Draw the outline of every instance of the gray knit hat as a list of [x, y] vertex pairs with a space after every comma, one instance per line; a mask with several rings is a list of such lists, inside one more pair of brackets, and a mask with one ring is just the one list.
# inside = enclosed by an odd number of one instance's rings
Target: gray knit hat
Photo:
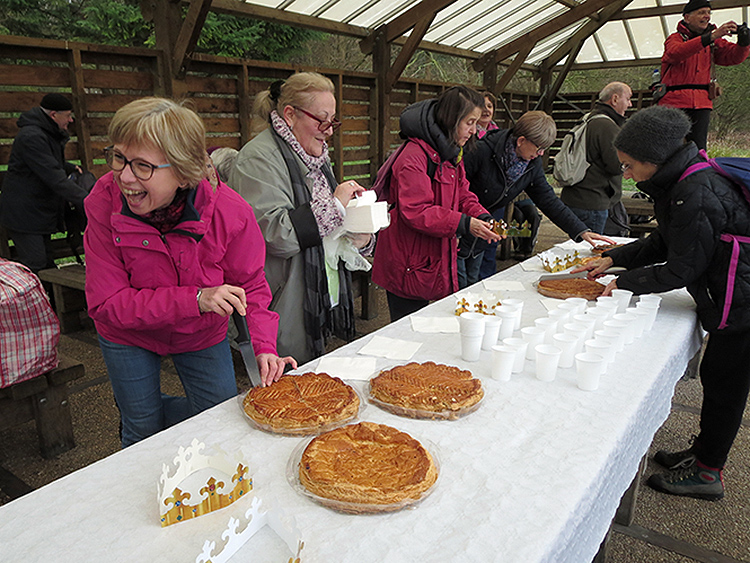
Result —
[[683, 146], [685, 137], [691, 129], [691, 122], [685, 113], [679, 109], [662, 106], [652, 106], [638, 112], [628, 119], [615, 139], [614, 144], [615, 148], [639, 161], [660, 164], [664, 162]]

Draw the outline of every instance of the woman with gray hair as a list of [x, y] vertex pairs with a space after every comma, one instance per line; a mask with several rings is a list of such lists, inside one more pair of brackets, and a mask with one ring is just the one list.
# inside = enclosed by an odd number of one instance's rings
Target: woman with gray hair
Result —
[[[478, 197], [480, 202], [497, 219], [503, 219], [505, 212], [505, 207], [524, 191], [539, 208], [574, 240], [585, 240], [593, 245], [593, 240], [612, 241], [593, 232], [562, 203], [546, 180], [542, 162], [540, 158], [555, 140], [557, 129], [553, 118], [542, 111], [530, 111], [520, 117], [512, 129], [500, 129], [487, 132], [485, 136], [477, 142], [475, 150], [467, 153], [464, 159], [467, 178], [470, 183], [470, 188]], [[486, 244], [480, 239], [469, 235], [461, 237], [458, 263], [459, 285], [463, 288], [495, 273], [496, 264], [495, 260], [496, 244]]]
[[699, 433], [689, 449], [677, 452], [659, 451], [653, 459], [671, 472], [651, 475], [647, 484], [661, 492], [716, 501], [724, 496], [723, 468], [741, 423], [750, 385], [750, 246], [750, 208], [739, 187], [709, 166], [697, 170], [692, 166], [705, 162], [705, 153], [700, 153], [694, 142], [684, 143], [692, 123], [680, 109], [654, 106], [637, 113], [627, 121], [614, 141], [625, 178], [634, 178], [639, 189], [654, 198], [658, 228], [648, 237], [604, 253], [602, 258], [574, 271], [590, 270], [589, 277], [594, 278], [613, 265], [629, 268], [605, 288], [605, 296], [618, 287], [638, 294], [663, 292], [685, 287], [696, 302], [698, 316], [709, 337], [700, 367], [703, 396]]
[[351, 274], [343, 261], [329, 251], [332, 245], [340, 243], [341, 235], [365, 253], [374, 243], [374, 236], [342, 233], [346, 206], [353, 197], [362, 193], [365, 189], [353, 180], [338, 184], [333, 175], [326, 141], [341, 124], [337, 118], [333, 82], [318, 73], [302, 72], [293, 75], [285, 81], [274, 82], [269, 89], [257, 95], [253, 112], [270, 125], [242, 148], [230, 176], [229, 184], [252, 206], [266, 242], [265, 272], [273, 294], [271, 309], [280, 315], [278, 349], [304, 363], [324, 353], [326, 337], [333, 334], [348, 341], [355, 335]]

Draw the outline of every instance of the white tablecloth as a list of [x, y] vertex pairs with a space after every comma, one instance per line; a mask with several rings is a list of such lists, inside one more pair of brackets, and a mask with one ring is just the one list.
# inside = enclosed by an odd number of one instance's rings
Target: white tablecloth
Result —
[[[506, 383], [489, 379], [491, 352], [483, 352], [479, 363], [462, 362], [458, 335], [415, 333], [408, 317], [379, 330], [379, 335], [423, 343], [412, 360], [445, 363], [469, 369], [482, 380], [487, 394], [479, 410], [457, 421], [426, 421], [401, 418], [368, 404], [361, 418], [390, 425], [436, 444], [442, 472], [433, 494], [414, 509], [380, 515], [346, 515], [322, 507], [292, 490], [285, 477], [286, 462], [301, 439], [273, 435], [249, 428], [234, 399], [185, 422], [10, 503], [0, 508], [0, 546], [6, 559], [28, 561], [194, 561], [207, 537], [217, 538], [230, 516], [244, 513], [251, 499], [244, 499], [221, 511], [165, 528], [160, 528], [155, 489], [163, 463], [169, 463], [180, 445], [186, 446], [195, 438], [231, 451], [241, 446], [246, 452], [254, 482], [254, 494], [279, 503], [287, 513], [294, 514], [305, 544], [301, 560], [308, 562], [478, 561], [580, 563], [592, 560], [653, 436], [668, 415], [673, 388], [701, 342], [692, 300], [683, 290], [663, 295], [662, 305], [653, 330], [618, 354], [595, 393], [578, 390], [573, 369], [559, 371], [556, 381], [544, 384], [533, 377], [533, 362], [527, 361], [525, 371]], [[547, 314], [531, 284], [539, 274], [516, 266], [497, 275], [495, 279], [523, 281], [526, 291], [505, 292], [505, 297], [522, 297], [525, 302], [522, 327]], [[269, 561], [256, 536], [231, 561]], [[452, 315], [455, 299], [447, 298], [415, 314], [429, 316]], [[352, 357], [371, 338], [370, 334], [331, 354]], [[398, 362], [377, 358], [378, 370]]]

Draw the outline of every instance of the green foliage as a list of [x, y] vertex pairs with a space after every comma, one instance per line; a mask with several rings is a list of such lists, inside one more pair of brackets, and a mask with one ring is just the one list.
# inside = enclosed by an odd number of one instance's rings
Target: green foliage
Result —
[[262, 21], [241, 19], [225, 14], [218, 14], [211, 12], [208, 16], [202, 31], [198, 46], [199, 51], [216, 55], [274, 61], [287, 61], [291, 56], [305, 51], [305, 42], [325, 38], [323, 33]]

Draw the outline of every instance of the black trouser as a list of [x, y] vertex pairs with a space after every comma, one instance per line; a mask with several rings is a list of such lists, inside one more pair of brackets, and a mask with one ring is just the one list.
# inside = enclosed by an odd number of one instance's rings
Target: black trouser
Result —
[[705, 352], [700, 367], [700, 376], [703, 387], [703, 400], [700, 422], [700, 432], [695, 444], [695, 454], [702, 463], [711, 467], [720, 468], [724, 466], [729, 452], [740, 427], [750, 387], [750, 331], [735, 333], [725, 333], [721, 330], [710, 333]]
[[692, 123], [692, 128], [686, 137], [687, 141], [693, 141], [701, 149], [706, 150], [707, 146], [707, 138], [711, 113], [712, 109], [689, 109], [679, 108], [686, 112]]
[[417, 300], [400, 297], [388, 291], [386, 291], [387, 298], [391, 321], [394, 322], [408, 315], [421, 309], [430, 303], [428, 300]]
[[24, 233], [8, 230], [9, 237], [13, 241], [17, 255], [16, 260], [26, 266], [36, 274], [43, 269], [55, 267], [53, 252], [50, 235]]

